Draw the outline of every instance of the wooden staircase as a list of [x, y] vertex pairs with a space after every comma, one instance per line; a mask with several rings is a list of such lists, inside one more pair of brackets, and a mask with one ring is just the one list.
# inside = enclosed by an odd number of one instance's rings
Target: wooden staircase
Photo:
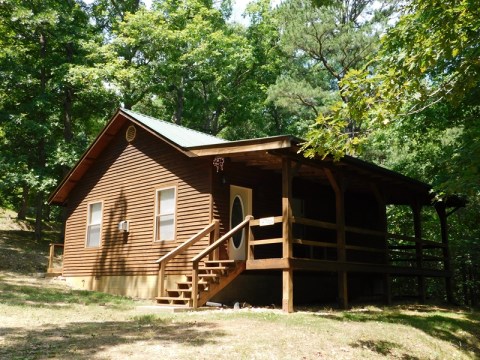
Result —
[[[243, 221], [225, 234], [219, 238], [219, 221], [215, 220], [209, 225], [191, 238], [160, 258], [156, 261], [159, 265], [158, 286], [158, 296], [156, 300], [158, 304], [172, 306], [179, 306], [197, 308], [206, 304], [206, 302], [229, 284], [240, 274], [246, 269], [246, 261], [224, 260], [219, 260], [218, 252], [219, 246], [224, 246], [229, 239], [238, 232], [243, 231], [248, 235], [250, 232], [249, 224], [253, 217], [248, 215]], [[168, 262], [183, 253], [190, 247], [207, 236], [210, 237], [209, 245], [192, 259], [192, 270], [191, 274], [186, 275], [186, 281], [177, 282], [175, 288], [171, 289], [165, 288], [166, 269]]]
[[[203, 306], [210, 299], [230, 283], [241, 273], [245, 270], [245, 261], [223, 260], [210, 260], [205, 262], [204, 265], [199, 267], [198, 272], [198, 284], [197, 307]], [[188, 275], [186, 281], [177, 282], [176, 288], [165, 290], [165, 296], [156, 297], [157, 303], [163, 305], [176, 306], [193, 307], [193, 302], [192, 295], [193, 291], [192, 286], [192, 275]]]

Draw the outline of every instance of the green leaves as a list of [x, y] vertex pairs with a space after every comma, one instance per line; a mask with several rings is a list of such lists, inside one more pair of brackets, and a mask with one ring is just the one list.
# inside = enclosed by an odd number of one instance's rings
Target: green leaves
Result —
[[[362, 1], [355, 2], [343, 1], [318, 2], [316, 7], [309, 1], [291, 0], [283, 3], [278, 13], [282, 21], [281, 40], [282, 48], [289, 62], [284, 74], [277, 79], [276, 84], [269, 88], [269, 100], [289, 113], [294, 121], [312, 125], [306, 134], [309, 140], [304, 148], [311, 157], [316, 151], [322, 156], [331, 153], [337, 158], [346, 153], [352, 154], [360, 140], [358, 136], [367, 128], [353, 115], [374, 104], [352, 90], [365, 75], [359, 71], [365, 65], [369, 55], [377, 49], [379, 36], [393, 8], [388, 1], [384, 2]], [[347, 83], [344, 79], [347, 75], [349, 79]]]
[[84, 45], [97, 40], [84, 8], [74, 1], [35, 1], [5, 0], [0, 8], [0, 45], [3, 50], [0, 57], [0, 130], [6, 136], [0, 136], [1, 167], [8, 175], [0, 179], [0, 193], [9, 199], [10, 203], [18, 209], [29, 203], [35, 204], [37, 220], [41, 220], [44, 197], [53, 187], [86, 145], [86, 137], [92, 134], [93, 126], [103, 114], [93, 115], [85, 112], [86, 107], [93, 113], [112, 99], [103, 95], [103, 85], [85, 76], [88, 62], [88, 48]]

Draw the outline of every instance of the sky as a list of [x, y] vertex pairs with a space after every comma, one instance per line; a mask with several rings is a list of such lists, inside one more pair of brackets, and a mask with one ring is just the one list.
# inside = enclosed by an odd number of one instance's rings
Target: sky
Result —
[[234, 0], [233, 3], [233, 9], [231, 21], [241, 23], [246, 25], [249, 21], [241, 16], [244, 12], [247, 5], [250, 1], [251, 0]]
[[[233, 0], [233, 10], [231, 20], [233, 22], [237, 22], [246, 25], [248, 25], [248, 19], [243, 18], [242, 15], [247, 5], [250, 1], [251, 0]], [[148, 8], [151, 6], [151, 0], [144, 0], [144, 2]], [[83, 0], [87, 3], [90, 3], [94, 1], [92, 0]]]

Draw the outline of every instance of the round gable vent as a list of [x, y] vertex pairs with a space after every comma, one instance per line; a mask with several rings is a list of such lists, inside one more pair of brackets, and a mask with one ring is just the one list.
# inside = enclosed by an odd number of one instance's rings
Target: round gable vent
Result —
[[133, 141], [135, 139], [136, 135], [136, 129], [134, 125], [131, 125], [127, 128], [126, 133], [126, 139], [129, 143]]

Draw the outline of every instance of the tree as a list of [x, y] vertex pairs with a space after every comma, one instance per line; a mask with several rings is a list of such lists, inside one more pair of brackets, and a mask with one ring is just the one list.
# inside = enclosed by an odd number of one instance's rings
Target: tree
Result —
[[[478, 267], [473, 259], [478, 258], [480, 250], [478, 227], [475, 223], [478, 213], [480, 186], [478, 180], [480, 173], [480, 127], [478, 121], [480, 114], [480, 73], [478, 36], [480, 31], [480, 15], [478, 7], [470, 1], [411, 0], [403, 10], [403, 15], [398, 22], [382, 39], [380, 50], [364, 68], [350, 71], [340, 83], [342, 89], [353, 101], [333, 107], [327, 119], [335, 125], [349, 119], [355, 119], [369, 129], [368, 137], [364, 138], [360, 154], [364, 157], [405, 174], [433, 184], [438, 196], [436, 201], [443, 201], [444, 195], [459, 193], [468, 196], [468, 206], [449, 218], [449, 231], [458, 293], [464, 302], [474, 305], [480, 295], [480, 283]], [[318, 146], [324, 151], [319, 134], [313, 131], [310, 135], [311, 154], [315, 153]], [[331, 147], [345, 153], [345, 142], [343, 138]]]
[[128, 13], [132, 14], [138, 11], [142, 7], [144, 6], [144, 2], [140, 0], [124, 0], [120, 1], [116, 0], [95, 0], [90, 7], [91, 18], [94, 19], [96, 26], [106, 35], [107, 39], [115, 29], [117, 29], [119, 23], [123, 22]]
[[251, 48], [241, 29], [230, 26], [226, 23], [221, 12], [206, 2], [190, 0], [185, 2], [169, 1], [154, 3], [154, 10], [141, 9], [136, 14], [129, 14], [113, 33], [112, 41], [105, 46], [103, 50], [107, 80], [119, 91], [125, 107], [132, 108], [184, 125], [215, 134], [219, 133], [226, 125], [224, 117], [227, 108], [235, 101], [236, 89], [250, 76], [252, 60]]
[[285, 111], [267, 100], [268, 88], [275, 83], [278, 76], [289, 66], [284, 60], [280, 44], [280, 22], [276, 10], [272, 8], [269, 0], [260, 0], [250, 2], [245, 11], [250, 20], [249, 26], [245, 29], [239, 26], [237, 31], [241, 32], [248, 42], [252, 52], [252, 60], [245, 78], [233, 90], [232, 103], [225, 111], [226, 126], [219, 135], [231, 139], [242, 139], [290, 133], [298, 133], [293, 123], [288, 121], [288, 117]]
[[[331, 124], [323, 120], [331, 107], [339, 103], [347, 104], [350, 100], [339, 84], [350, 69], [359, 69], [364, 65], [368, 57], [377, 47], [378, 39], [388, 17], [394, 9], [395, 2], [366, 0], [350, 2], [346, 0], [320, 1], [315, 5], [311, 1], [297, 0], [283, 2], [280, 11], [280, 15], [283, 21], [282, 38], [282, 47], [290, 63], [290, 67], [269, 90], [269, 99], [279, 106], [286, 109], [304, 122], [304, 129], [316, 119], [318, 124], [322, 122], [321, 131], [324, 140], [328, 140]], [[339, 126], [338, 132], [352, 140], [360, 130], [358, 124], [350, 118]]]
[[[18, 209], [20, 217], [23, 217], [31, 202], [35, 209], [36, 224], [35, 228], [36, 236], [40, 238], [41, 234], [45, 198], [57, 179], [78, 155], [78, 150], [84, 148], [92, 117], [88, 117], [89, 122], [81, 121], [86, 119], [81, 110], [87, 105], [76, 105], [82, 100], [87, 101], [96, 95], [91, 91], [96, 83], [87, 83], [74, 76], [72, 69], [87, 59], [83, 42], [92, 41], [94, 36], [83, 4], [75, 1], [35, 1], [7, 0], [2, 2], [0, 9], [0, 44], [3, 50], [0, 56], [0, 87], [2, 91], [0, 98], [0, 125], [3, 135], [0, 139], [0, 146], [3, 157], [0, 165], [7, 175], [2, 180], [2, 193], [11, 194], [11, 203]], [[95, 104], [102, 104], [101, 100]]]
[[[473, 2], [466, 0], [457, 1], [421, 0], [411, 0], [403, 10], [403, 14], [395, 26], [389, 30], [383, 38], [379, 52], [361, 69], [351, 69], [340, 84], [341, 90], [351, 101], [333, 106], [326, 120], [321, 121], [319, 127], [325, 121], [335, 124], [341, 124], [350, 118], [370, 129], [389, 123], [407, 115], [418, 114], [427, 108], [443, 101], [453, 104], [458, 103], [479, 86], [480, 74], [478, 37], [480, 30], [480, 10]], [[325, 153], [325, 149], [322, 145], [322, 136], [317, 130], [310, 132], [308, 146], [315, 152]], [[353, 150], [344, 137], [332, 145], [333, 152], [343, 153]]]

